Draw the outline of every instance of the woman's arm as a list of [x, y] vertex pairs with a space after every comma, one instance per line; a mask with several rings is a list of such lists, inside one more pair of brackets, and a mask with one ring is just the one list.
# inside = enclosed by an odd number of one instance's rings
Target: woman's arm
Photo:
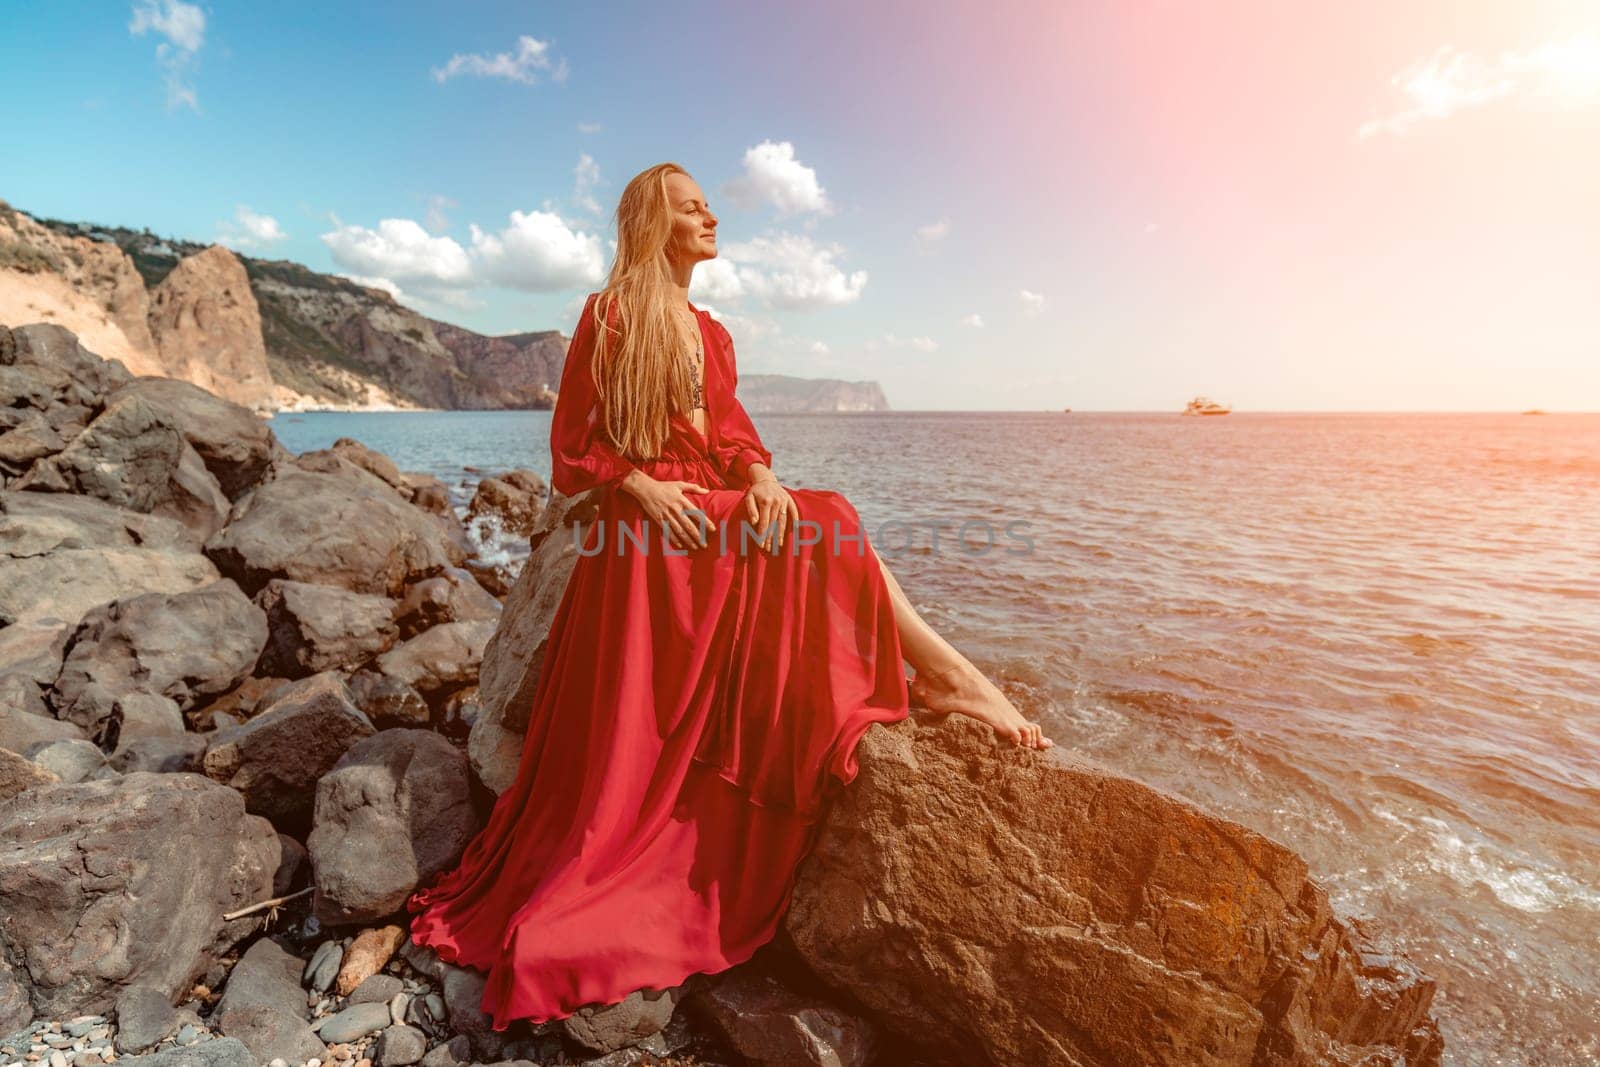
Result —
[[750, 417], [736, 395], [737, 369], [731, 337], [721, 323], [712, 320], [714, 329], [720, 334], [725, 355], [723, 379], [725, 384], [717, 409], [719, 413], [718, 428], [719, 443], [717, 453], [725, 470], [737, 479], [753, 484], [757, 481], [774, 478], [771, 468], [772, 454], [763, 444]]
[[570, 497], [600, 486], [618, 486], [637, 469], [610, 446], [600, 419], [592, 363], [596, 332], [593, 310], [598, 294], [590, 293], [567, 351], [551, 425], [552, 484], [557, 492]]

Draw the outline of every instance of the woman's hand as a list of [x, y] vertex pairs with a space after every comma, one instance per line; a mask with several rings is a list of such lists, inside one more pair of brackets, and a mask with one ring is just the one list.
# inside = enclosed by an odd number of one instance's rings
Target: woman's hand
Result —
[[800, 519], [798, 507], [791, 496], [775, 477], [767, 476], [753, 482], [744, 499], [746, 514], [752, 524], [762, 535], [759, 544], [775, 554], [782, 549], [786, 531], [791, 523], [797, 524]]
[[684, 513], [697, 510], [696, 504], [685, 494], [710, 492], [709, 488], [687, 481], [654, 479], [636, 468], [620, 483], [620, 487], [635, 497], [648, 518], [654, 523], [663, 525], [673, 546], [681, 550], [706, 546], [706, 533], [716, 529], [716, 523], [706, 514], [693, 515]]

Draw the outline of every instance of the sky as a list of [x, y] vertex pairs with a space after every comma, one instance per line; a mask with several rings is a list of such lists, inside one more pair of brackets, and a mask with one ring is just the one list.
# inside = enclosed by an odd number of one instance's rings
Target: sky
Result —
[[6, 5], [0, 42], [0, 105], [10, 145], [0, 156], [0, 198], [34, 215], [130, 226], [365, 280], [425, 314], [490, 334], [573, 327], [584, 296], [602, 285], [614, 246], [613, 210], [630, 176], [669, 159], [695, 176], [719, 218], [719, 257], [696, 267], [689, 298], [728, 324], [741, 371], [879, 381], [895, 410], [1174, 410], [1201, 393], [1241, 410], [1600, 410], [1600, 4], [1592, 0], [1353, 0], [1337, 3], [1009, 0], [846, 3], [271, 3], [64, 0]]

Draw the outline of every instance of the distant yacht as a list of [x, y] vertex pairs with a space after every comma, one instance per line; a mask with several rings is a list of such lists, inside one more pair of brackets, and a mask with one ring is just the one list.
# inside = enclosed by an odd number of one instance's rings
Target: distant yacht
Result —
[[1228, 415], [1231, 411], [1231, 407], [1213, 401], [1203, 396], [1198, 396], [1188, 403], [1183, 413], [1185, 415]]

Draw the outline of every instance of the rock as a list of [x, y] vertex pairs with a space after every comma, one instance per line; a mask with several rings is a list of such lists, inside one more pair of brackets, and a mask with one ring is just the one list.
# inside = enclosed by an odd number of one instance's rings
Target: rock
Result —
[[24, 472], [35, 460], [57, 453], [66, 447], [66, 439], [37, 412], [28, 412], [24, 420], [14, 427], [0, 434], [0, 468], [15, 473]]
[[473, 1051], [480, 1060], [491, 1060], [503, 1054], [509, 1043], [508, 1034], [493, 1030], [491, 1019], [481, 1006], [487, 978], [480, 971], [445, 963], [441, 987], [451, 1030], [467, 1037]]
[[444, 695], [450, 690], [477, 682], [484, 648], [497, 627], [492, 620], [442, 624], [426, 631], [396, 646], [376, 659], [376, 666], [383, 674], [414, 687], [427, 698]]
[[286, 690], [289, 680], [275, 677], [251, 677], [242, 682], [238, 687], [202, 708], [191, 710], [185, 716], [192, 730], [209, 731], [223, 725], [239, 725], [268, 708], [280, 689]]
[[133, 511], [156, 514], [176, 519], [190, 530], [198, 544], [222, 526], [228, 515], [228, 500], [193, 448], [184, 439], [171, 418], [142, 396], [128, 395], [110, 404], [59, 453], [37, 461], [12, 488], [87, 495]]
[[391, 648], [399, 632], [393, 618], [396, 603], [388, 598], [352, 592], [328, 586], [274, 579], [254, 599], [268, 618], [270, 637], [258, 670], [287, 678], [299, 678], [334, 668], [352, 668]]
[[863, 1067], [871, 1061], [875, 1046], [872, 1024], [830, 1005], [791, 992], [770, 975], [753, 974], [737, 968], [715, 976], [693, 999], [698, 1016], [708, 1018], [736, 1053], [751, 1064]]
[[209, 740], [196, 734], [185, 733], [177, 736], [155, 736], [137, 737], [122, 741], [109, 762], [111, 768], [121, 773], [140, 771], [163, 773], [199, 772], [202, 767], [202, 758]]
[[256, 1060], [246, 1045], [237, 1039], [223, 1037], [180, 1048], [167, 1049], [157, 1053], [142, 1056], [122, 1057], [115, 1061], [119, 1067], [255, 1067]]
[[[151, 733], [183, 734], [184, 724], [178, 709], [191, 708], [231, 689], [251, 673], [267, 640], [266, 616], [242, 594], [234, 582], [224, 579], [191, 591], [176, 593], [146, 593], [113, 601], [87, 613], [72, 636], [51, 699], [60, 718], [77, 723], [94, 733], [105, 734], [107, 720], [121, 713], [124, 719], [119, 732], [133, 737], [126, 720], [134, 717]], [[168, 713], [128, 714], [128, 694], [135, 692], [163, 698], [175, 705]]]
[[364, 1036], [384, 1030], [390, 1024], [387, 1006], [382, 1003], [365, 1003], [346, 1008], [324, 1020], [318, 1030], [321, 1039], [328, 1043], [353, 1041]]
[[383, 454], [367, 447], [351, 437], [341, 437], [332, 444], [332, 451], [377, 477], [409, 497], [409, 489], [404, 478], [393, 461]]
[[387, 1003], [404, 989], [400, 979], [390, 974], [376, 973], [366, 978], [350, 993], [347, 1003], [351, 1005], [362, 1003]]
[[337, 940], [329, 940], [320, 945], [305, 968], [302, 979], [303, 984], [316, 992], [324, 993], [332, 988], [341, 966], [343, 954], [343, 944]]
[[165, 994], [148, 986], [136, 984], [125, 988], [117, 995], [115, 1006], [117, 1028], [114, 1041], [117, 1052], [125, 1054], [143, 1051], [169, 1036], [178, 1028], [180, 1016]]
[[[225, 1022], [227, 1014], [245, 1009], [267, 1008], [304, 1021], [308, 1014], [305, 996], [299, 980], [306, 964], [269, 938], [262, 938], [254, 943], [237, 962], [229, 976], [222, 997], [213, 1014], [214, 1021]], [[224, 1033], [230, 1033], [224, 1024]]]
[[433, 514], [453, 517], [454, 512], [448, 487], [440, 480], [432, 475], [416, 472], [402, 472], [403, 487], [415, 507]]
[[0, 645], [12, 625], [53, 619], [56, 626], [74, 626], [87, 611], [109, 601], [149, 592], [177, 593], [215, 581], [219, 574], [211, 562], [188, 548], [191, 535], [175, 520], [128, 511], [91, 497], [0, 491], [0, 627]]
[[74, 783], [85, 781], [106, 767], [106, 758], [99, 748], [92, 742], [80, 739], [69, 739], [47, 742], [29, 749], [28, 757], [42, 768], [52, 773], [63, 782]]
[[408, 638], [424, 630], [449, 622], [484, 621], [498, 621], [502, 612], [501, 603], [481, 587], [468, 571], [458, 568], [451, 568], [440, 575], [420, 581], [409, 586], [395, 613], [403, 635]]
[[469, 517], [474, 520], [489, 519], [507, 533], [524, 536], [531, 534], [536, 527], [542, 510], [545, 493], [541, 482], [537, 493], [529, 492], [499, 478], [484, 478], [479, 483], [468, 509]]
[[470, 1062], [472, 1053], [471, 1044], [466, 1035], [455, 1035], [447, 1041], [433, 1048], [421, 1060], [422, 1067], [451, 1067]]
[[292, 834], [308, 825], [319, 779], [334, 766], [353, 743], [375, 732], [371, 722], [351, 703], [347, 689], [338, 675], [327, 671], [287, 686], [264, 712], [243, 725], [218, 732], [203, 758], [206, 775], [242, 792], [250, 812], [268, 817], [278, 828]]
[[358, 934], [345, 953], [338, 974], [335, 988], [340, 996], [348, 996], [366, 979], [382, 970], [404, 939], [406, 933], [398, 926], [389, 925], [379, 928], [369, 928]]
[[305, 847], [296, 839], [280, 832], [278, 838], [280, 845], [280, 861], [274, 876], [273, 893], [274, 897], [287, 895], [296, 888], [302, 874], [308, 871], [307, 861], [308, 857]]
[[400, 910], [416, 887], [456, 863], [480, 824], [471, 802], [467, 759], [444, 738], [429, 731], [397, 729], [381, 732], [352, 746], [333, 769], [317, 782], [314, 828], [307, 842], [316, 887], [313, 912], [326, 924], [372, 922]]
[[236, 499], [265, 475], [272, 456], [273, 433], [264, 421], [247, 408], [189, 382], [174, 378], [141, 377], [119, 387], [107, 397], [109, 403], [130, 395], [142, 396], [164, 413], [194, 450], [230, 500]]
[[408, 937], [399, 950], [400, 956], [418, 973], [436, 982], [443, 977], [443, 963], [436, 950], [430, 947], [417, 944]]
[[392, 1025], [383, 1031], [378, 1040], [373, 1061], [380, 1067], [408, 1067], [421, 1061], [427, 1050], [427, 1038], [419, 1029], [405, 1025]]
[[398, 595], [407, 583], [463, 561], [465, 554], [433, 517], [414, 508], [381, 482], [377, 488], [340, 475], [305, 471], [290, 467], [250, 491], [236, 504], [227, 527], [208, 541], [205, 553], [252, 595], [275, 577], [335, 586], [357, 592], [388, 596]]
[[233, 1009], [224, 1016], [219, 1016], [219, 1028], [228, 1037], [240, 1040], [248, 1047], [257, 1064], [276, 1059], [298, 1063], [327, 1057], [327, 1049], [306, 1021], [301, 1017], [268, 1007], [253, 1006]]
[[249, 278], [239, 257], [222, 245], [215, 245], [185, 257], [151, 291], [149, 327], [172, 377], [192, 382], [205, 391], [244, 405], [261, 406], [269, 402], [274, 390], [264, 345], [261, 316]]
[[[43, 706], [42, 691], [53, 683], [65, 654], [70, 627], [60, 621], [46, 618], [38, 620], [24, 620], [0, 629], [0, 706], [19, 706], [23, 704], [40, 709], [42, 714], [52, 714]], [[21, 698], [14, 688], [21, 680], [32, 684], [31, 693]], [[5, 567], [4, 559], [0, 559], [0, 571]]]
[[53, 771], [8, 749], [0, 747], [0, 804], [31, 788], [46, 786], [60, 781], [59, 776]]
[[1379, 971], [1364, 965], [1356, 933], [1332, 914], [1325, 895], [1293, 852], [1255, 833], [1130, 779], [1062, 754], [998, 748], [986, 725], [951, 715], [930, 725], [915, 718], [869, 730], [858, 747], [859, 775], [830, 807], [815, 847], [800, 869], [783, 929], [808, 970], [873, 1011], [874, 1020], [909, 1041], [973, 1060], [1025, 1063], [1294, 1063], [1390, 1060], [1436, 1065], [1441, 1041], [1429, 1013], [1434, 985], [1403, 960]]
[[195, 775], [138, 773], [104, 780], [29, 789], [0, 808], [0, 949], [0, 959], [17, 963], [12, 974], [27, 990], [34, 1012], [49, 1017], [110, 1009], [123, 986], [142, 983], [175, 1000], [223, 952], [259, 927], [260, 915], [223, 923], [222, 914], [268, 897], [278, 850], [275, 834], [264, 820], [249, 816], [239, 795]]
[[396, 727], [427, 727], [432, 717], [429, 706], [420, 693], [410, 685], [377, 672], [363, 669], [351, 675], [347, 683], [354, 702], [381, 730]]
[[35, 747], [58, 741], [84, 738], [84, 732], [74, 724], [60, 721], [46, 715], [39, 715], [13, 707], [0, 705], [0, 747], [15, 753], [26, 752]]
[[474, 775], [482, 785], [497, 795], [502, 793], [513, 784], [518, 769], [524, 745], [524, 734], [509, 728], [504, 722], [505, 709], [502, 705], [490, 708], [481, 708], [468, 736], [468, 758]]
[[582, 1007], [560, 1022], [569, 1038], [588, 1048], [603, 1053], [635, 1045], [662, 1030], [670, 1019], [675, 1008], [677, 990], [644, 989], [633, 992], [620, 1002], [611, 1005]]

